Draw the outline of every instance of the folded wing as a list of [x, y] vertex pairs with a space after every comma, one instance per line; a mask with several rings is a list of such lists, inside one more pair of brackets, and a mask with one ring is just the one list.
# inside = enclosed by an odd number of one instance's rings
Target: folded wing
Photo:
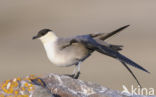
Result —
[[124, 62], [132, 66], [144, 71], [149, 73], [149, 71], [148, 71], [144, 68], [136, 63], [130, 59], [121, 54], [120, 53], [109, 48], [96, 42], [92, 37], [89, 36], [91, 35], [80, 35], [82, 36], [77, 36], [76, 39], [75, 37], [73, 41], [77, 42], [81, 42], [82, 43], [89, 49], [95, 50], [101, 53], [106, 54], [112, 57], [117, 59], [122, 62]]

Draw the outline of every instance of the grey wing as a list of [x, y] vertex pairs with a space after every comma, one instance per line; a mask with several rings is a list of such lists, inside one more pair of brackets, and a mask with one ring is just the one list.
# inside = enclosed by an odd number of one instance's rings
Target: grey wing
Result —
[[73, 38], [59, 38], [57, 41], [57, 43], [60, 49], [66, 45], [68, 45]]
[[[102, 42], [101, 40], [105, 40], [114, 35], [118, 33], [128, 27], [130, 25], [126, 25], [126, 26], [121, 27], [117, 29], [116, 30], [109, 33], [98, 33], [88, 34], [93, 38], [98, 42], [99, 42], [99, 43], [112, 48], [113, 50], [117, 50], [118, 51], [123, 49], [120, 47], [124, 47], [121, 45], [117, 45], [107, 44], [106, 42]], [[76, 37], [72, 37], [70, 38], [60, 38], [58, 39], [58, 43], [60, 47], [60, 48], [64, 48], [68, 46], [69, 46], [69, 45], [71, 41], [72, 40]]]
[[100, 44], [110, 48], [111, 49], [115, 51], [119, 51], [122, 50], [123, 45], [122, 47], [122, 45], [118, 45], [110, 44], [104, 41], [99, 39], [95, 39], [97, 43], [98, 42]]
[[74, 51], [79, 48], [80, 49], [84, 49], [85, 48], [84, 44], [80, 43], [74, 43], [70, 44], [73, 39], [75, 39], [75, 37], [72, 37], [68, 38], [59, 38], [57, 42], [58, 49], [65, 50], [73, 51], [74, 48], [75, 50]]
[[121, 61], [122, 62], [124, 62], [132, 66], [144, 71], [149, 73], [149, 71], [148, 71], [141, 66], [136, 63], [123, 55], [118, 52], [111, 49], [107, 47], [96, 42], [93, 38], [88, 35], [81, 35], [83, 36], [78, 36], [77, 39], [76, 37], [74, 41], [83, 43], [88, 49], [92, 49], [104, 54], [106, 54], [113, 57], [114, 58], [115, 58]]
[[60, 51], [65, 52], [67, 52], [67, 55], [71, 55], [78, 60], [83, 60], [87, 58], [87, 57], [91, 55], [92, 51], [87, 49], [84, 44], [80, 43], [81, 42], [77, 43], [72, 43], [70, 46], [70, 42], [74, 39], [76, 38], [74, 37], [70, 37], [72, 38], [62, 38], [58, 39], [57, 43], [58, 45], [58, 49], [60, 49]]

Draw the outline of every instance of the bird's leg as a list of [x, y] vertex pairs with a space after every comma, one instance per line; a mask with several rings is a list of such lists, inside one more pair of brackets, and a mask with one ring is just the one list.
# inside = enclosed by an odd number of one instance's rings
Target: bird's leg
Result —
[[76, 64], [72, 74], [73, 75], [75, 76], [76, 72], [76, 68], [77, 70], [76, 66]]
[[80, 63], [82, 62], [78, 62], [79, 63], [75, 64], [75, 67], [73, 72], [70, 76], [70, 74], [65, 74], [65, 75], [75, 79], [78, 79], [80, 75]]
[[78, 79], [80, 75], [80, 66], [81, 62], [80, 61], [77, 65], [76, 63], [77, 72], [74, 77], [76, 79]]
[[77, 70], [77, 66], [76, 64], [72, 74], [71, 75], [69, 74], [65, 74], [65, 75], [75, 79], [75, 75], [78, 73], [75, 72], [77, 72], [76, 68]]
[[75, 67], [73, 72], [70, 76], [70, 74], [65, 74], [63, 75], [68, 76], [75, 79], [78, 79], [80, 75], [80, 67], [81, 61], [79, 62], [76, 64], [75, 63]]

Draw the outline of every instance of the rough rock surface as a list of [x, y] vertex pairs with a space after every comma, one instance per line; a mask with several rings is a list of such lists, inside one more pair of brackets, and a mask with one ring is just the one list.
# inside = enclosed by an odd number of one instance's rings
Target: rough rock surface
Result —
[[16, 78], [12, 80], [7, 80], [0, 84], [0, 97], [156, 97], [156, 96], [152, 96], [134, 95], [128, 94], [119, 92], [119, 91], [112, 90], [103, 86], [89, 82], [85, 82], [80, 80], [73, 79], [67, 76], [60, 75], [54, 74], [49, 74], [49, 75], [41, 77], [35, 77], [34, 75], [28, 76], [24, 78]]

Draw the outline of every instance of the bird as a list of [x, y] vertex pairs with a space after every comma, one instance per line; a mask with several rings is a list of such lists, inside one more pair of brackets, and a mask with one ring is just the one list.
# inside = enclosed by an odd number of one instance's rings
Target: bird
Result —
[[73, 73], [71, 75], [69, 74], [67, 75], [75, 79], [78, 79], [80, 75], [80, 64], [84, 61], [90, 56], [91, 56], [94, 51], [95, 53], [95, 51], [105, 55], [113, 58], [117, 60], [122, 63], [125, 68], [129, 71], [136, 81], [139, 86], [141, 86], [141, 85], [137, 78], [132, 71], [128, 66], [129, 65], [148, 73], [150, 73], [150, 72], [135, 62], [128, 58], [119, 52], [121, 51], [123, 46], [121, 45], [116, 45], [105, 42], [105, 40], [115, 35], [120, 32], [126, 28], [130, 26], [131, 25], [125, 25], [109, 33], [94, 33], [81, 35], [77, 35], [73, 37], [58, 37], [53, 30], [45, 28], [40, 30], [32, 39], [35, 40], [35, 39], [39, 39], [43, 45], [45, 49], [47, 56], [51, 63], [55, 64], [57, 66], [69, 67], [70, 66], [75, 66]]

